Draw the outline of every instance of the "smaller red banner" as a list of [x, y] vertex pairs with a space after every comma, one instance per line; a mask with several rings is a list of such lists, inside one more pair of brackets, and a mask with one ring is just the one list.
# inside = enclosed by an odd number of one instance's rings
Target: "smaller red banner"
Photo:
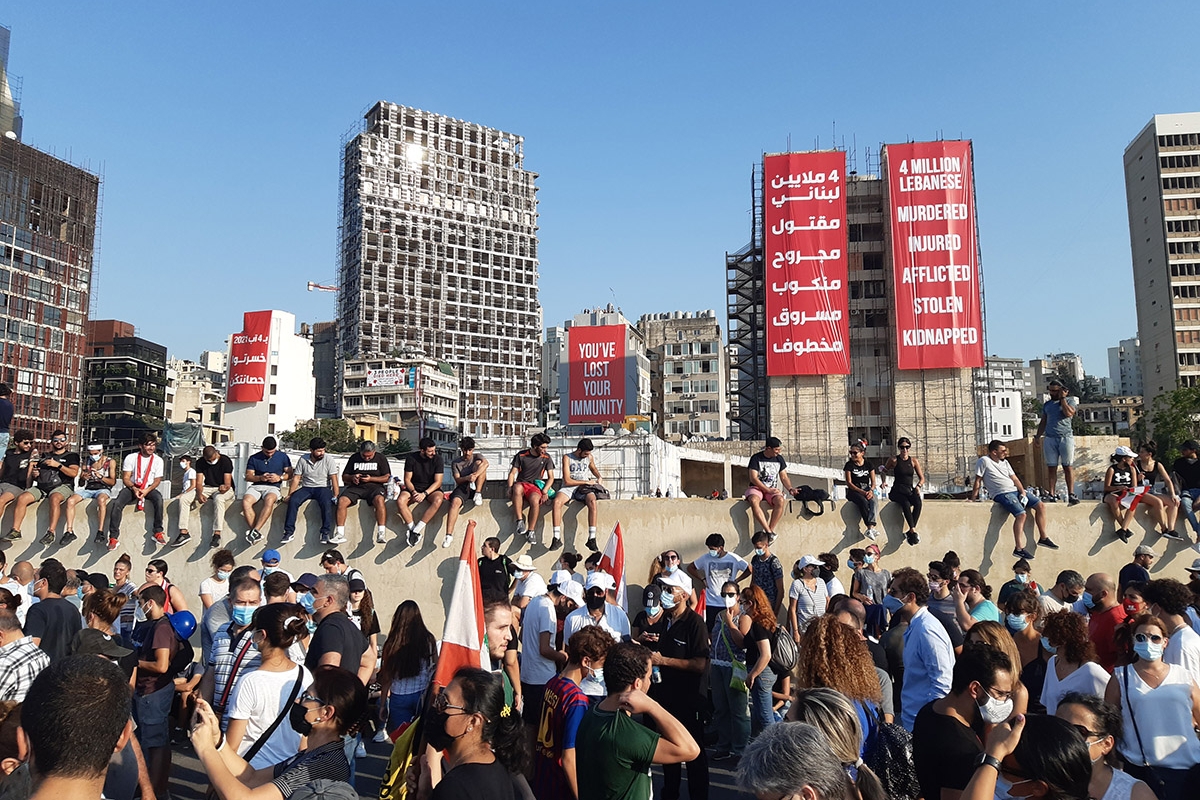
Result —
[[265, 396], [265, 387], [269, 359], [271, 314], [270, 310], [244, 313], [244, 328], [242, 332], [234, 334], [231, 341], [227, 396], [227, 402], [261, 402]]

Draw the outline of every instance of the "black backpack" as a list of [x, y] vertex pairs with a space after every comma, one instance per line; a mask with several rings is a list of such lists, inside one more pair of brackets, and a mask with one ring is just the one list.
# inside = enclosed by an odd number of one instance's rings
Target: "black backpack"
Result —
[[179, 646], [177, 651], [170, 660], [166, 674], [173, 678], [186, 670], [191, 665], [195, 658], [195, 650], [189, 641], [180, 637], [171, 624], [170, 620], [164, 615], [156, 624], [143, 624], [134, 629], [133, 639], [139, 651], [139, 657], [146, 643], [152, 641], [157, 625], [164, 624], [170, 628]]
[[[824, 513], [823, 503], [831, 500], [829, 493], [823, 489], [814, 488], [808, 485], [800, 485], [794, 489], [793, 497], [802, 504], [802, 509], [812, 516], [818, 516]], [[810, 502], [816, 504], [815, 510], [809, 506]]]

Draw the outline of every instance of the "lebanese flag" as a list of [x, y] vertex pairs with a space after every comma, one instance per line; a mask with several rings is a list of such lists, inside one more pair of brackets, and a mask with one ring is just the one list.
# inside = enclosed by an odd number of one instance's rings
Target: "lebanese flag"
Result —
[[618, 521], [604, 548], [598, 568], [614, 577], [616, 581], [616, 601], [624, 610], [628, 611], [625, 572], [625, 558], [622, 534], [620, 523]]
[[488, 654], [484, 646], [485, 625], [481, 589], [477, 563], [475, 559], [475, 523], [472, 519], [467, 525], [453, 590], [446, 612], [446, 619], [434, 681], [435, 685], [443, 688], [448, 686], [457, 670], [463, 667], [489, 668]]

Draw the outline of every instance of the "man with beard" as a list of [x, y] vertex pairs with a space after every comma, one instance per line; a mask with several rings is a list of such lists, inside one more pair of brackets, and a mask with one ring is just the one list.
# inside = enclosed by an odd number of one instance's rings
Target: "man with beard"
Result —
[[333, 459], [326, 457], [326, 442], [317, 436], [309, 441], [310, 453], [299, 458], [291, 483], [281, 544], [287, 544], [294, 539], [297, 518], [300, 506], [311, 498], [317, 502], [321, 515], [320, 541], [327, 544], [332, 528], [334, 502], [339, 492], [338, 475]]

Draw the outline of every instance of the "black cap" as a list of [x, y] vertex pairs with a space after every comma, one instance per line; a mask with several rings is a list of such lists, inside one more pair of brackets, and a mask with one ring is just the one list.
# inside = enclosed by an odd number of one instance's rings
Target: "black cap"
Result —
[[349, 592], [366, 591], [366, 586], [365, 582], [360, 578], [356, 578], [349, 581]]
[[661, 604], [662, 588], [657, 584], [649, 584], [643, 591], [643, 606], [656, 606]]
[[119, 659], [129, 655], [133, 651], [129, 648], [124, 647], [117, 639], [96, 629], [85, 628], [76, 633], [73, 655], [101, 655], [114, 659]]

